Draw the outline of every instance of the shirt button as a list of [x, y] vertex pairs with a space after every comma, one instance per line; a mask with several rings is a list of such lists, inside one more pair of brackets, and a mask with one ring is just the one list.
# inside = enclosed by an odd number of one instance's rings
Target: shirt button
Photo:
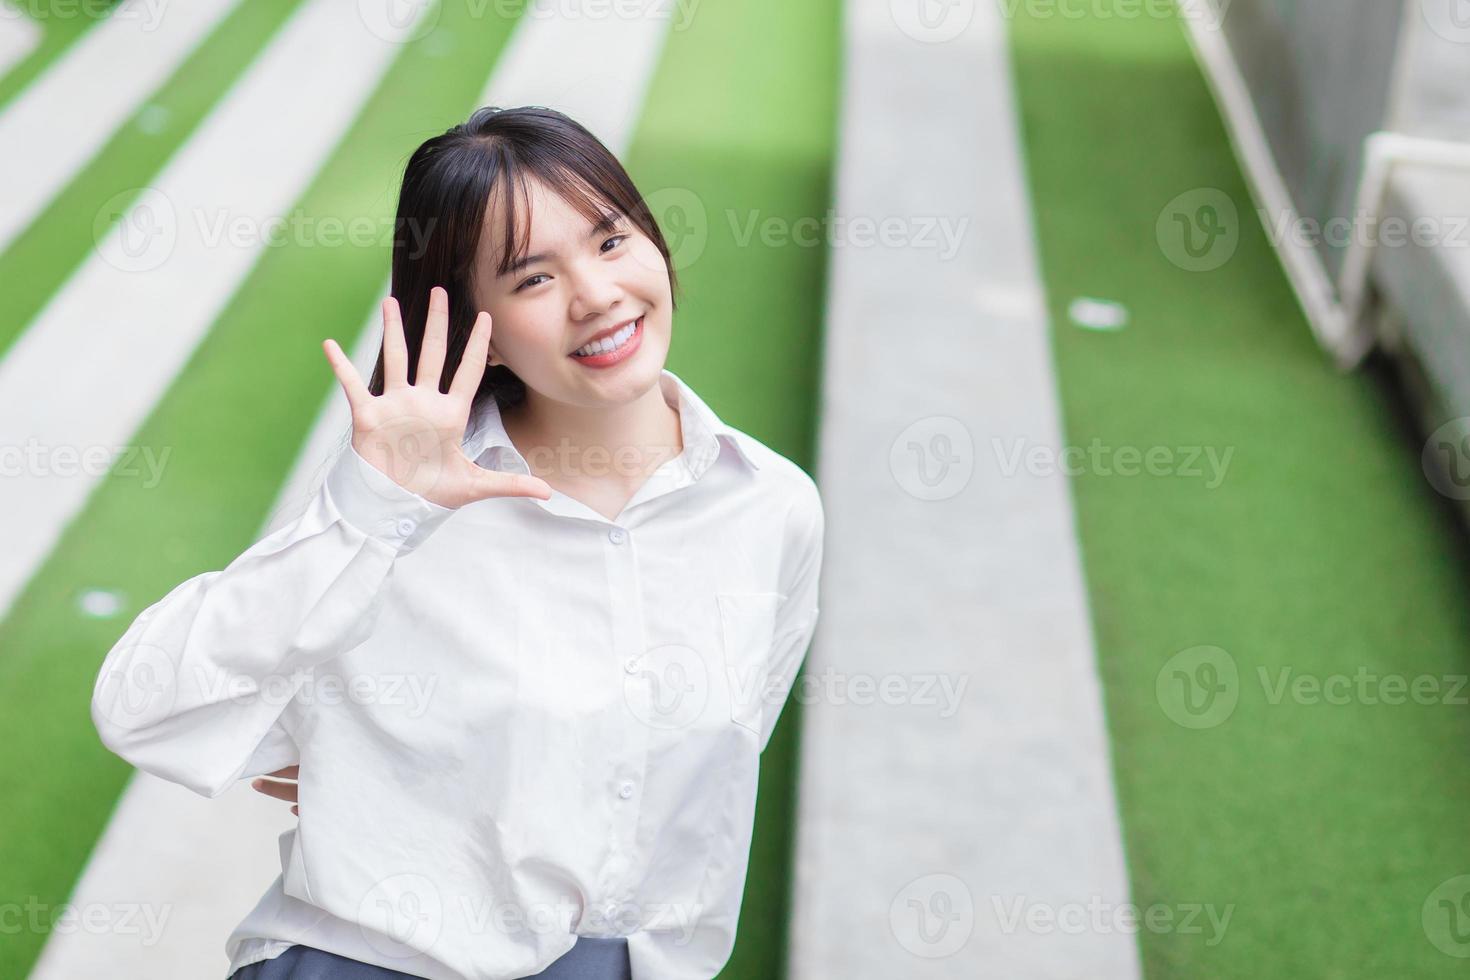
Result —
[[624, 668], [627, 673], [632, 674], [637, 672], [640, 664], [640, 658], [635, 656], [629, 658], [625, 661]]
[[633, 784], [629, 781], [624, 781], [619, 787], [618, 794], [621, 798], [626, 799], [630, 798], [633, 794], [634, 790]]
[[411, 519], [405, 518], [399, 520], [396, 525], [398, 533], [404, 537], [411, 535], [417, 527], [417, 522]]
[[625, 540], [626, 534], [624, 530], [615, 526], [609, 532], [609, 539], [615, 544], [621, 544]]

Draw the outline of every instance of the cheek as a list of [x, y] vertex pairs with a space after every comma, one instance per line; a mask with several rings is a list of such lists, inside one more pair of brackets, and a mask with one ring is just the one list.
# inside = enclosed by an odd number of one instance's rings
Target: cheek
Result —
[[530, 360], [562, 356], [565, 352], [562, 347], [567, 340], [563, 325], [566, 316], [565, 306], [554, 302], [549, 302], [528, 318], [517, 323], [519, 328], [514, 337], [516, 351]]
[[492, 321], [492, 333], [491, 342], [498, 352], [513, 358], [519, 353], [534, 349], [536, 344], [534, 327], [523, 314], [513, 318], [507, 315], [502, 321]]
[[639, 238], [633, 251], [633, 256], [638, 266], [641, 275], [651, 288], [660, 289], [665, 296], [669, 293], [668, 278], [668, 265], [659, 249], [651, 240], [645, 237]]

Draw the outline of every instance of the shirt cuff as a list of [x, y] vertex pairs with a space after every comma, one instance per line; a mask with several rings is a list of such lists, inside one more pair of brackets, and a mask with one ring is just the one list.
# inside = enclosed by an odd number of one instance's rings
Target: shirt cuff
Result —
[[365, 535], [374, 538], [403, 553], [413, 550], [456, 510], [429, 501], [398, 484], [362, 457], [350, 442], [327, 474], [325, 487], [332, 503], [344, 520]]

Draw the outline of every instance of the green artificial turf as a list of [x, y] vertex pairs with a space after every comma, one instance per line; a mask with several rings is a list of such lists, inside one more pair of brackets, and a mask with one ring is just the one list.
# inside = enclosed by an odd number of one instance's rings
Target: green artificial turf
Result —
[[188, 140], [231, 84], [245, 71], [301, 0], [256, 0], [238, 5], [110, 138], [21, 234], [0, 253], [0, 295], [6, 296], [6, 315], [0, 319], [0, 356], [96, 247], [101, 228], [107, 228]]
[[[1420, 445], [1381, 366], [1342, 376], [1316, 346], [1262, 227], [1180, 23], [1172, 18], [1059, 17], [1054, 7], [1022, 4], [1011, 23], [1014, 62], [1068, 444], [1233, 452], [1219, 486], [1185, 472], [1130, 476], [1087, 467], [1073, 482], [1134, 897], [1143, 906], [1211, 905], [1232, 915], [1222, 935], [1144, 928], [1138, 938], [1150, 978], [1392, 978], [1464, 976], [1466, 962], [1436, 947], [1420, 913], [1439, 883], [1470, 870], [1470, 709], [1447, 701], [1470, 667], [1465, 537], [1451, 510], [1420, 474]], [[1177, 195], [1210, 187], [1223, 191], [1239, 208], [1238, 249], [1216, 269], [1189, 272], [1170, 261], [1179, 245], [1156, 232], [1159, 216]], [[1218, 694], [1239, 701], [1206, 728], [1179, 725], [1172, 665], [1160, 695], [1158, 677], [1172, 656], [1201, 644], [1223, 648], [1239, 676]], [[1441, 694], [1429, 703], [1375, 703], [1357, 693], [1359, 675], [1435, 679]], [[1131, 315], [1122, 331], [1094, 333], [1068, 323], [1068, 303], [1081, 295], [1121, 302]], [[1295, 677], [1351, 679], [1347, 704], [1274, 691], [1286, 669]], [[1211, 680], [1194, 665], [1183, 665], [1192, 680]]]

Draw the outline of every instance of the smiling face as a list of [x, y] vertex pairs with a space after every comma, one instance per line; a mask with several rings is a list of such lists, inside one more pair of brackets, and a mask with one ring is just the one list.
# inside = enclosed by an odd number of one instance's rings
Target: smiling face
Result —
[[[478, 308], [488, 310], [493, 320], [489, 364], [507, 366], [528, 386], [528, 398], [542, 397], [584, 407], [631, 402], [657, 383], [670, 347], [672, 315], [668, 267], [658, 246], [629, 219], [610, 208], [608, 221], [600, 227], [534, 177], [526, 177], [530, 214], [517, 207], [517, 221], [530, 221], [529, 244], [520, 262], [502, 275], [498, 273], [505, 217], [500, 192], [491, 196], [476, 261], [474, 288]], [[621, 329], [610, 340], [625, 342], [623, 347], [585, 359], [572, 353], [615, 326]], [[622, 325], [639, 320], [630, 338]]]

